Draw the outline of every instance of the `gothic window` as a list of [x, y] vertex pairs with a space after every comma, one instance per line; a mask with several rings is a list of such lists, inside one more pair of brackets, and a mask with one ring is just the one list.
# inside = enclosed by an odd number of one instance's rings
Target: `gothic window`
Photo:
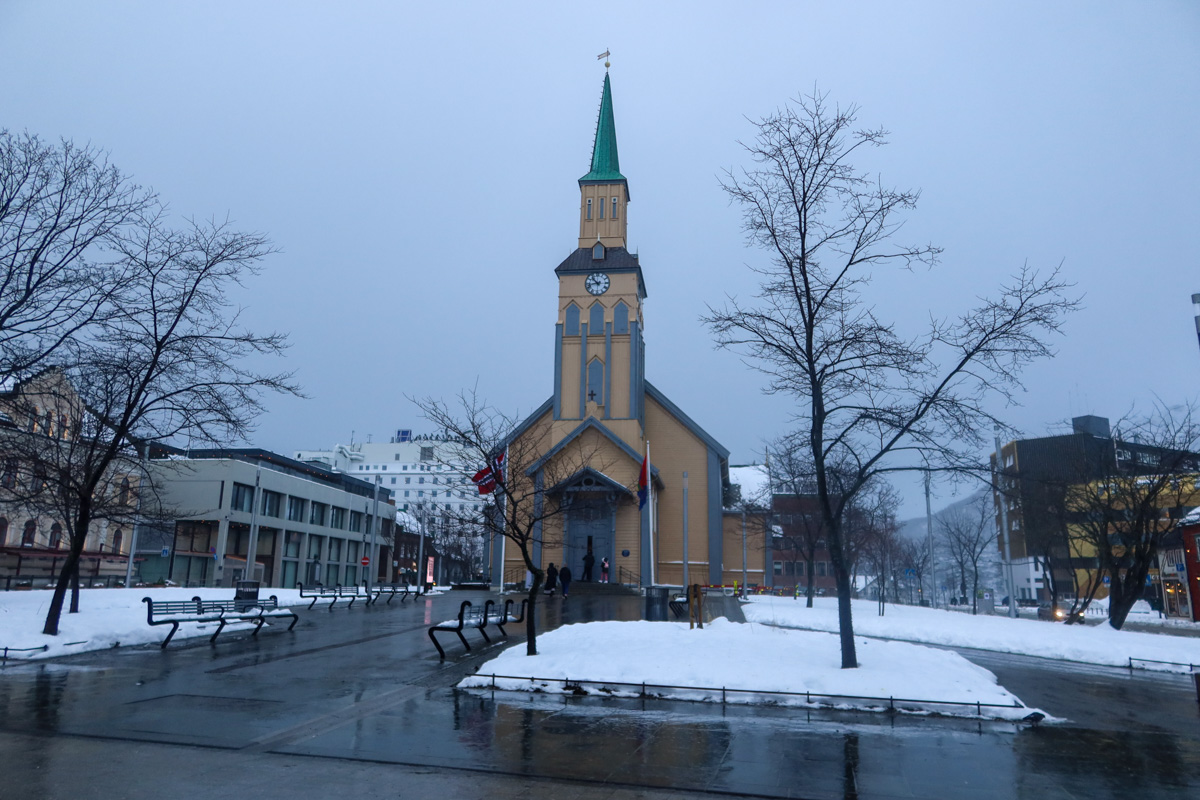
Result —
[[618, 198], [614, 196], [611, 200], [612, 204], [611, 217], [613, 220], [617, 219], [618, 203]]
[[22, 535], [21, 547], [34, 547], [36, 531], [36, 520], [30, 519], [26, 521]]
[[576, 304], [572, 303], [567, 306], [565, 314], [565, 335], [570, 336], [580, 336], [580, 309]]
[[7, 489], [11, 489], [15, 487], [16, 483], [17, 469], [17, 458], [5, 458], [3, 471], [0, 475], [0, 487]]
[[605, 218], [605, 198], [601, 197], [598, 204], [599, 209], [599, 219], [602, 220]]
[[112, 553], [120, 553], [122, 544], [123, 536], [122, 530], [118, 528], [114, 533], [112, 537]]
[[586, 201], [586, 219], [591, 221], [592, 217], [592, 211], [593, 201], [590, 197]]
[[605, 256], [605, 249], [602, 243], [598, 242], [594, 245], [592, 256], [593, 260], [603, 260]]
[[601, 334], [604, 330], [604, 308], [601, 303], [596, 302], [589, 308], [589, 334]]
[[39, 409], [35, 406], [34, 407], [28, 421], [28, 431], [32, 433], [36, 433], [39, 413]]
[[128, 477], [123, 477], [120, 486], [118, 496], [118, 503], [124, 505], [128, 503], [131, 486]]
[[603, 381], [604, 379], [604, 363], [598, 358], [592, 360], [588, 365], [587, 377], [588, 389], [587, 395], [588, 400], [603, 405], [604, 403]]
[[627, 305], [622, 301], [618, 301], [614, 309], [614, 334], [629, 334], [629, 310]]
[[50, 547], [53, 549], [61, 549], [62, 537], [63, 530], [61, 524], [56, 522], [51, 526], [50, 539]]

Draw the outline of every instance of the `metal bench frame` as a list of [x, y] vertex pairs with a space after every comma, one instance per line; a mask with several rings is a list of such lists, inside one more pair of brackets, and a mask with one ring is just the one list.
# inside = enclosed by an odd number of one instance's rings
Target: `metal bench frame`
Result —
[[248, 621], [256, 624], [252, 635], [256, 636], [267, 618], [293, 617], [287, 630], [292, 631], [299, 618], [292, 610], [279, 608], [277, 597], [273, 595], [266, 600], [252, 601], [224, 600], [203, 600], [198, 596], [186, 601], [157, 601], [145, 596], [142, 601], [147, 604], [147, 623], [152, 626], [171, 624], [172, 628], [159, 647], [165, 649], [183, 622], [205, 623], [218, 622], [218, 628], [210, 638], [210, 643], [214, 643], [229, 621]]

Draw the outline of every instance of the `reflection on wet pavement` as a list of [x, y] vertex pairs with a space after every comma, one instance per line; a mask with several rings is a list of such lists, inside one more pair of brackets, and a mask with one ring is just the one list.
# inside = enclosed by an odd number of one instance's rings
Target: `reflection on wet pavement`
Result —
[[[154, 648], [88, 654], [41, 665], [25, 665], [0, 671], [0, 726], [4, 731], [197, 745], [240, 751], [310, 756], [554, 778], [625, 787], [656, 787], [777, 797], [840, 798], [1045, 798], [1186, 795], [1200, 788], [1200, 752], [1195, 701], [1186, 682], [1161, 679], [1126, 682], [1119, 673], [1091, 672], [1089, 688], [1067, 672], [1012, 658], [992, 666], [1025, 686], [1024, 700], [1054, 711], [1053, 704], [1025, 695], [1041, 687], [1066, 702], [1073, 684], [1126, 722], [1126, 729], [1078, 723], [1030, 728], [1001, 723], [759, 707], [717, 706], [682, 702], [456, 690], [452, 686], [496, 651], [477, 648], [441, 664], [424, 634], [428, 623], [452, 616], [464, 595], [451, 594], [404, 607], [306, 613], [295, 636], [274, 632], [212, 646], [197, 643], [164, 652]], [[541, 604], [542, 629], [593, 619], [637, 619], [638, 598], [581, 597]], [[1123, 694], [1172, 710], [1163, 719], [1123, 709]]]

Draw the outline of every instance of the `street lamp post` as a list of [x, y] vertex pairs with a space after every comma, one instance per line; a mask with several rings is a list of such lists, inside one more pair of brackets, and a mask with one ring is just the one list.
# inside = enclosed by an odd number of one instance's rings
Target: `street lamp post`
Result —
[[1011, 556], [1011, 533], [1008, 527], [1007, 510], [1007, 499], [1005, 493], [1000, 435], [998, 425], [994, 430], [995, 452], [996, 464], [994, 474], [996, 482], [1000, 519], [1006, 580], [1008, 592], [1008, 616], [1014, 618], [1018, 616]]

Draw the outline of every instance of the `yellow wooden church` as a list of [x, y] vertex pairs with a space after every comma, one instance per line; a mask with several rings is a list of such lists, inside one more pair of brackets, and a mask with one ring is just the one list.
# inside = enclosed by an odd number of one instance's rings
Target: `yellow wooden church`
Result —
[[[745, 549], [741, 514], [722, 505], [729, 492], [729, 451], [646, 379], [647, 354], [644, 340], [646, 283], [639, 257], [627, 250], [629, 183], [620, 171], [610, 79], [605, 74], [590, 171], [579, 180], [580, 198], [578, 247], [555, 269], [559, 287], [554, 336], [554, 394], [518, 426], [510, 438], [510, 450], [526, 454], [508, 480], [528, 480], [538, 487], [538, 503], [554, 504], [557, 512], [542, 521], [534, 543], [534, 563], [568, 565], [578, 580], [586, 553], [592, 552], [599, 580], [599, 565], [607, 558], [611, 581], [682, 585], [686, 570], [688, 583], [731, 585], [742, 580], [744, 566], [751, 585], [771, 582], [762, 524], [752, 525]], [[490, 563], [504, 565], [504, 575], [525, 574], [521, 557], [511, 545], [503, 555], [497, 542]], [[641, 469], [648, 450], [652, 501], [640, 505], [637, 493]]]

